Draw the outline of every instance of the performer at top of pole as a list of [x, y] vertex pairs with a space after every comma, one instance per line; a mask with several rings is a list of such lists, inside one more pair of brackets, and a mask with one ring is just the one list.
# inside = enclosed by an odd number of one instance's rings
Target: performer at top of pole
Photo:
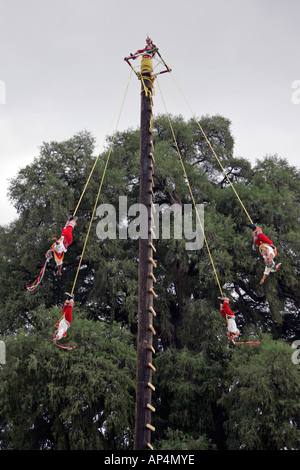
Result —
[[141, 66], [141, 72], [149, 72], [150, 74], [153, 72], [152, 59], [157, 55], [156, 60], [157, 58], [159, 63], [166, 68], [161, 71], [156, 73], [155, 76], [167, 72], [171, 72], [171, 69], [167, 65], [161, 56], [158, 48], [153, 42], [151, 38], [147, 34], [146, 42], [146, 46], [142, 49], [138, 49], [134, 54], [130, 52], [130, 56], [123, 58], [130, 66], [139, 77], [139, 74], [135, 70], [132, 65], [130, 61], [136, 59], [141, 56], [142, 57]]
[[151, 38], [147, 34], [146, 42], [146, 46], [142, 49], [137, 50], [134, 54], [131, 53], [129, 57], [125, 58], [126, 61], [126, 59], [130, 59], [134, 60], [142, 54], [143, 58], [150, 58], [154, 57], [158, 49], [157, 48], [155, 44], [153, 43]]

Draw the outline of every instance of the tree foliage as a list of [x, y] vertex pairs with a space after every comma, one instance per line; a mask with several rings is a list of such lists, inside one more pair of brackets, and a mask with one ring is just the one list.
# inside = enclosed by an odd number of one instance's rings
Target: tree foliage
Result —
[[70, 353], [54, 346], [49, 340], [51, 336], [51, 328], [60, 316], [60, 309], [55, 307], [47, 310], [42, 307], [31, 314], [36, 318], [35, 327], [30, 332], [20, 328], [16, 336], [9, 337], [6, 343], [8, 360], [1, 373], [0, 391], [2, 416], [5, 418], [2, 427], [5, 431], [8, 448], [20, 449], [95, 450], [118, 448], [127, 448], [132, 440], [132, 428], [134, 420], [134, 396], [136, 355], [130, 332], [113, 322], [109, 325], [102, 321], [96, 323], [86, 319], [83, 313], [75, 309], [71, 340], [78, 347]]
[[[158, 449], [299, 449], [299, 408], [297, 402], [299, 386], [299, 367], [291, 361], [291, 343], [299, 337], [299, 187], [299, 170], [277, 156], [267, 156], [252, 166], [247, 159], [233, 157], [234, 144], [229, 120], [221, 116], [202, 116], [200, 123], [252, 219], [260, 225], [277, 247], [281, 271], [270, 275], [261, 287], [259, 283], [264, 267], [257, 248], [253, 247], [249, 220], [196, 123], [173, 115], [171, 119], [176, 139], [196, 202], [204, 205], [204, 229], [222, 288], [231, 299], [243, 340], [260, 338], [260, 346], [234, 346], [227, 343], [225, 319], [220, 315], [217, 297], [220, 293], [205, 245], [199, 250], [186, 250], [187, 239], [173, 237], [174, 219], [171, 219], [171, 238], [165, 239], [160, 235], [155, 242], [157, 264], [155, 309], [158, 313], [154, 320], [157, 333], [153, 399], [156, 403], [154, 445]], [[64, 292], [72, 289], [112, 137], [108, 139], [107, 148], [101, 155], [78, 208], [78, 224], [74, 230], [74, 241], [66, 253], [62, 278], [56, 276], [53, 262], [49, 263], [43, 281], [36, 294], [27, 294], [25, 286], [37, 278], [53, 236], [59, 236], [67, 215], [75, 210], [95, 160], [95, 139], [87, 132], [82, 132], [63, 142], [44, 143], [33, 163], [20, 170], [10, 184], [9, 197], [18, 211], [18, 218], [8, 226], [0, 226], [0, 332], [7, 348], [7, 364], [0, 369], [1, 448], [30, 449], [125, 449], [133, 446], [138, 283], [138, 239], [118, 237], [123, 225], [118, 197], [127, 197], [127, 208], [138, 202], [139, 186], [139, 130], [128, 130], [116, 134], [99, 202], [109, 204], [116, 209], [117, 234], [115, 239], [97, 237], [97, 227], [104, 217], [96, 213], [76, 282], [74, 317], [70, 334], [77, 347], [71, 352], [58, 349], [51, 342], [54, 324], [60, 316]], [[160, 207], [192, 203], [167, 117], [161, 114], [153, 121], [155, 203]], [[127, 227], [134, 219], [134, 215], [127, 215]]]

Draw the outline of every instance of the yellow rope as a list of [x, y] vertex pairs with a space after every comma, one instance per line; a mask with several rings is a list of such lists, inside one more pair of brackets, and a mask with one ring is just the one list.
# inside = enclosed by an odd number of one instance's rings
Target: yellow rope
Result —
[[148, 98], [148, 93], [150, 93], [151, 103], [152, 101], [152, 93], [146, 86], [144, 80], [147, 80], [151, 82], [151, 85], [153, 90], [153, 94], [155, 94], [155, 90], [154, 85], [155, 77], [153, 76], [145, 76], [140, 73], [138, 73], [138, 76], [141, 81], [143, 85], [143, 89], [141, 92], [142, 95], [143, 91]]
[[172, 77], [183, 97], [192, 114], [194, 119], [203, 135], [211, 150], [218, 162], [229, 183], [240, 203], [251, 223], [252, 224], [254, 223], [253, 222], [243, 203], [238, 194], [227, 174], [218, 157], [210, 142], [205, 133], [202, 127], [198, 121], [192, 109], [183, 93], [174, 77], [173, 73], [171, 72]]
[[[98, 191], [91, 218], [84, 244], [82, 252], [74, 281], [71, 293], [72, 296], [73, 294], [78, 276], [82, 261], [86, 246], [90, 232], [90, 231], [94, 216], [97, 206], [101, 191], [106, 172], [113, 145], [116, 133], [121, 115], [123, 108], [129, 84], [130, 79], [129, 79], [123, 97], [120, 111], [118, 119], [109, 150], [101, 180]], [[131, 78], [132, 74], [131, 72], [130, 78]]]
[[171, 122], [169, 114], [166, 108], [165, 102], [163, 98], [158, 80], [157, 81], [158, 85], [167, 116], [173, 137], [180, 160], [190, 193], [198, 220], [202, 231], [206, 246], [212, 266], [216, 279], [222, 298], [223, 298], [223, 293], [217, 273], [213, 260], [209, 246], [207, 240], [201, 220], [198, 212], [194, 197], [189, 181], [183, 161], [176, 139], [173, 128]]
[[97, 157], [96, 158], [90, 173], [80, 197], [74, 212], [72, 216], [75, 216], [79, 207], [83, 197], [91, 178], [98, 161], [101, 154], [106, 140], [115, 119], [118, 111], [119, 110], [121, 105], [124, 101], [132, 75], [133, 71], [131, 71], [130, 76], [127, 83], [121, 99], [117, 108], [116, 109], [114, 116], [105, 136], [103, 141], [99, 152]]
[[[116, 111], [113, 119], [109, 129], [110, 129], [117, 113], [117, 110], [121, 107], [118, 119], [115, 130], [113, 136], [109, 152], [106, 161], [103, 173], [99, 187], [98, 192], [96, 199], [87, 233], [84, 244], [79, 263], [73, 284], [72, 290], [71, 291], [71, 295], [73, 295], [77, 280], [82, 261], [88, 239], [90, 232], [91, 227], [96, 209], [100, 195], [108, 164], [112, 149], [113, 144], [118, 126], [124, 104], [128, 89], [129, 85], [132, 75], [133, 71], [131, 71], [129, 79], [126, 86], [121, 100]], [[91, 177], [97, 162], [98, 162], [100, 156], [100, 152], [96, 159], [87, 181], [76, 208], [74, 213], [74, 217], [77, 211], [83, 196]], [[58, 322], [60, 322], [64, 315], [62, 315]], [[104, 142], [102, 146], [103, 148]]]

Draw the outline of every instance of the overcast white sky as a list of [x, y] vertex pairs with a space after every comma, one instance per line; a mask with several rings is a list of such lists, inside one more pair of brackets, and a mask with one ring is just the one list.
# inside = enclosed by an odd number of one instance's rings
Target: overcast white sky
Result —
[[[95, 137], [100, 149], [129, 77], [130, 69], [123, 58], [144, 46], [147, 33], [153, 39], [162, 56], [173, 71], [173, 75], [197, 116], [220, 114], [230, 119], [235, 140], [235, 155], [244, 157], [253, 162], [267, 155], [274, 154], [287, 159], [291, 165], [300, 165], [300, 142], [299, 130], [300, 118], [300, 93], [292, 87], [300, 77], [299, 61], [300, 49], [300, 0], [154, 0], [147, 2], [132, 0], [0, 0], [0, 225], [8, 223], [17, 215], [7, 199], [8, 179], [16, 176], [19, 169], [32, 162], [43, 142], [68, 139], [80, 130], [89, 130]], [[120, 123], [119, 130], [139, 127], [140, 83], [134, 76], [131, 81]], [[191, 118], [191, 113], [170, 74], [163, 74], [159, 82], [169, 112]], [[154, 99], [154, 113], [165, 112], [158, 90]]]

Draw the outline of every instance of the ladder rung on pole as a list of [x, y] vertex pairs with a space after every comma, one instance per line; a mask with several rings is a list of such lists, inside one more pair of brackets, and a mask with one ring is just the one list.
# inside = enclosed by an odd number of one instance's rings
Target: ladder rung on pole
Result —
[[155, 297], [153, 298], [157, 298], [157, 295], [153, 289], [152, 287], [150, 290], [149, 288], [149, 292]]
[[151, 233], [153, 238], [155, 239], [156, 237], [155, 233], [152, 227], [151, 227], [149, 232]]
[[148, 259], [151, 264], [152, 264], [155, 269], [157, 266], [155, 262], [152, 257], [149, 257]]
[[155, 283], [157, 282], [155, 276], [154, 277], [153, 273], [149, 273], [149, 278], [150, 276]]
[[155, 391], [155, 388], [151, 382], [147, 382], [149, 383], [147, 384], [149, 388], [153, 391]]
[[149, 366], [155, 373], [156, 369], [153, 365], [153, 364], [149, 362], [148, 364], [148, 368]]
[[151, 410], [153, 412], [157, 411], [155, 409], [151, 404], [147, 403], [147, 408]]
[[153, 307], [151, 306], [150, 305], [149, 310], [153, 315], [154, 316], [156, 316], [157, 315]]
[[151, 193], [153, 198], [155, 198], [155, 197], [152, 187], [149, 189], [149, 193]]
[[152, 325], [150, 323], [149, 328], [153, 334], [154, 335], [156, 335], [156, 332]]
[[148, 423], [147, 422], [146, 427], [152, 431], [155, 431], [155, 427], [154, 427]]
[[156, 252], [156, 249], [152, 243], [153, 242], [149, 242], [148, 246], [155, 252]]

